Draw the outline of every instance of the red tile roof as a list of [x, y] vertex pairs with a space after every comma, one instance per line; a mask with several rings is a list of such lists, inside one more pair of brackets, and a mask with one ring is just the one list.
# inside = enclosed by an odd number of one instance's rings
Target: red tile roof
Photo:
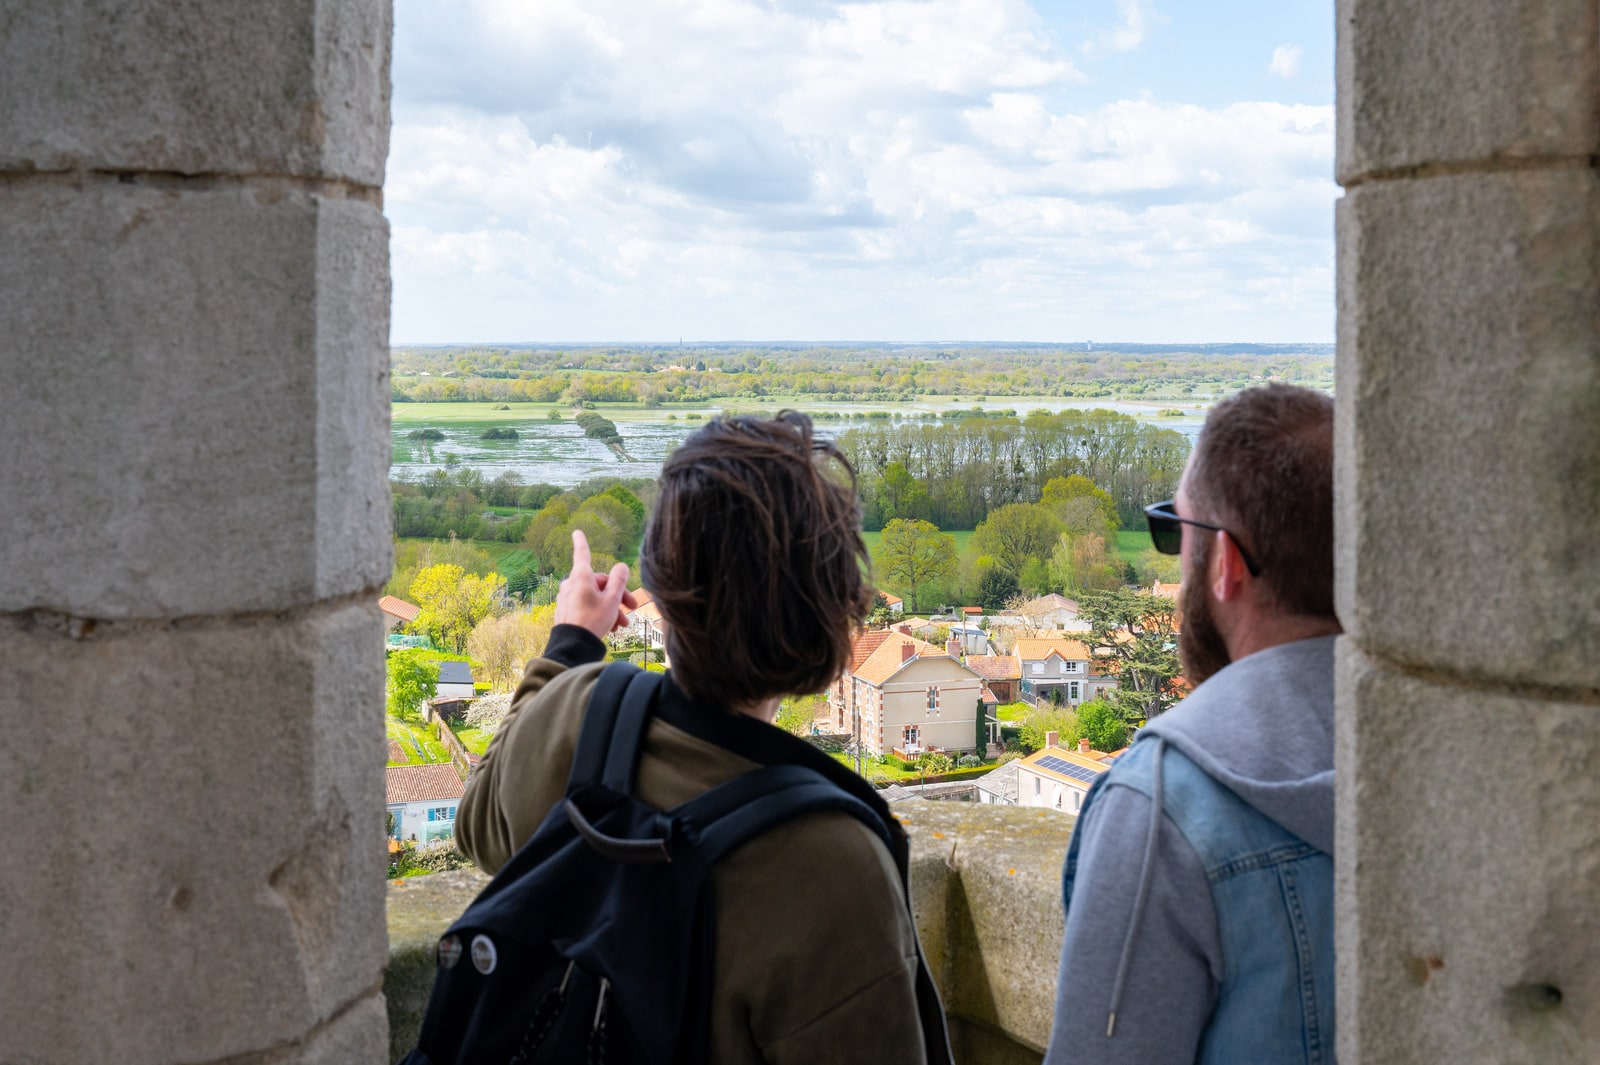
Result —
[[420, 613], [420, 607], [393, 596], [385, 595], [379, 599], [380, 610], [407, 623], [414, 622]]
[[1020, 679], [1020, 664], [1016, 658], [1009, 656], [981, 655], [968, 655], [964, 660], [965, 664], [980, 676], [988, 680]]
[[848, 671], [852, 673], [860, 667], [890, 636], [891, 632], [886, 630], [868, 632], [864, 631], [858, 633], [852, 645], [850, 661]]
[[445, 763], [416, 766], [399, 766], [386, 768], [386, 804], [458, 799], [464, 794], [464, 785], [453, 765]]

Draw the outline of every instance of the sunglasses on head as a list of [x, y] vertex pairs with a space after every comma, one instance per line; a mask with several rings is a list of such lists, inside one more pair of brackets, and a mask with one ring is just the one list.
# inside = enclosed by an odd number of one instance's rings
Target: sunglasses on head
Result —
[[[1187, 524], [1215, 531], [1228, 531], [1221, 526], [1194, 519], [1181, 517], [1176, 513], [1174, 500], [1167, 500], [1144, 507], [1152, 543], [1158, 552], [1169, 555], [1180, 554], [1182, 542], [1181, 524]], [[1252, 577], [1260, 577], [1260, 569], [1235, 535], [1229, 532]]]

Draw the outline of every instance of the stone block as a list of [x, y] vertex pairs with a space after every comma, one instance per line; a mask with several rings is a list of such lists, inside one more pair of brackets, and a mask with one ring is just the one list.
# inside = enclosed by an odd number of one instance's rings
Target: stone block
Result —
[[90, 177], [81, 180], [0, 184], [0, 228], [7, 232], [8, 254], [0, 259], [0, 387], [6, 398], [9, 455], [0, 466], [0, 533], [9, 545], [8, 564], [0, 573], [0, 611], [44, 609], [100, 618], [164, 617], [281, 609], [378, 585], [389, 575], [387, 229], [379, 209], [365, 202], [306, 194], [292, 186], [168, 188]]
[[[1056, 983], [1064, 925], [1061, 896], [1062, 865], [1075, 818], [1051, 811], [951, 802], [916, 801], [895, 804], [894, 811], [906, 821], [913, 848], [913, 900], [919, 934], [950, 1013], [1040, 1053], [1047, 1047], [1054, 1012]], [[946, 878], [937, 895], [931, 892], [934, 863], [946, 866]]]
[[1463, 676], [1594, 692], [1600, 689], [1600, 552], [1594, 551], [1594, 529], [1600, 521], [1600, 176], [1591, 170], [1544, 170], [1377, 183], [1354, 188], [1339, 205], [1338, 603], [1348, 633], [1386, 657]]
[[110, 623], [92, 628], [0, 618], [0, 721], [0, 806], [20, 850], [0, 866], [0, 954], [48, 963], [0, 967], [0, 1061], [58, 1065], [115, 1058], [129, 1062], [211, 1061], [295, 1042], [377, 987], [385, 957], [383, 934], [382, 625], [375, 606], [363, 605], [256, 621], [196, 624]]
[[391, 6], [388, 0], [296, 0], [292, 2], [220, 5], [199, 0], [60, 0], [45, 5], [14, 1], [0, 7], [0, 114], [0, 170], [156, 171], [189, 174], [267, 174], [336, 179], [378, 188], [382, 184], [388, 145]]
[[387, 892], [387, 918], [389, 957], [383, 988], [388, 1011], [389, 1061], [397, 1061], [415, 1045], [436, 973], [434, 948], [442, 935], [490, 881], [488, 877], [472, 868], [390, 881]]
[[1341, 183], [1351, 183], [1375, 171], [1487, 160], [1550, 157], [1582, 158], [1600, 151], [1600, 11], [1591, 0], [1511, 0], [1466, 4], [1415, 3], [1410, 0], [1337, 0], [1337, 172]]
[[1432, 683], [1389, 672], [1343, 640], [1338, 677], [1338, 775], [1339, 1061], [1358, 1065], [1480, 1060], [1522, 1065], [1590, 1062], [1600, 1042], [1600, 973], [1593, 961], [1600, 935], [1600, 731], [1600, 705], [1534, 701]]

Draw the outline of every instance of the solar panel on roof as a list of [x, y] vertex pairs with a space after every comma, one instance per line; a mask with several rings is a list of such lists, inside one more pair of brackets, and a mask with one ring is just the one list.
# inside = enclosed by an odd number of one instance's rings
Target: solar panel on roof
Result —
[[1098, 777], [1099, 773], [1093, 770], [1075, 764], [1054, 756], [1047, 756], [1037, 760], [1036, 764], [1041, 767], [1056, 772], [1074, 779], [1092, 783]]

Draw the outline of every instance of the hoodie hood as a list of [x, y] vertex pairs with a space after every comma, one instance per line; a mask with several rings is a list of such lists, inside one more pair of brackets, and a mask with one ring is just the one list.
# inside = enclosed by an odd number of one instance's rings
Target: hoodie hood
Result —
[[1233, 662], [1197, 687], [1191, 695], [1140, 731], [1139, 740], [1160, 739], [1179, 750], [1235, 795], [1276, 823], [1327, 854], [1333, 855], [1334, 826], [1333, 707], [1334, 648], [1338, 636], [1325, 636], [1277, 645]]

